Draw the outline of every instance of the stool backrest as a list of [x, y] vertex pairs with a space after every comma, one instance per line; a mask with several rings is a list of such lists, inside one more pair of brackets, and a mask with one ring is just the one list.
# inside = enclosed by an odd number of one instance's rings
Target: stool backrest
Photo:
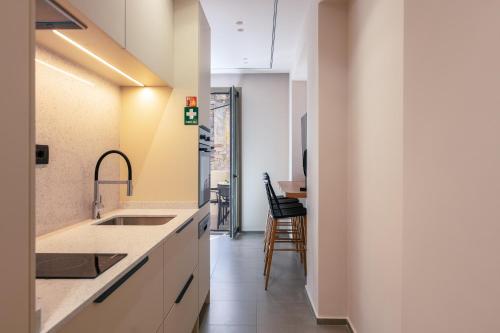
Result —
[[266, 171], [263, 175], [264, 185], [265, 183], [266, 192], [271, 212], [275, 211], [274, 210], [274, 209], [278, 209], [281, 215], [282, 213], [281, 208], [279, 204], [279, 201], [273, 188], [271, 182], [269, 175]]

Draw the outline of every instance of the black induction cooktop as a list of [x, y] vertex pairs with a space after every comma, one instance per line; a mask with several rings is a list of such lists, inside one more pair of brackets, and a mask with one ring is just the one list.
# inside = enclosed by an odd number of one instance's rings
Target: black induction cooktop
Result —
[[91, 279], [95, 278], [124, 258], [127, 254], [92, 253], [91, 253], [36, 253], [36, 277], [42, 279]]

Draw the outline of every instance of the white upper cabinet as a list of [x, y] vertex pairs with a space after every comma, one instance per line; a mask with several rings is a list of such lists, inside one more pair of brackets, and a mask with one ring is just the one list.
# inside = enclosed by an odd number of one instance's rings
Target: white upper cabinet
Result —
[[154, 72], [169, 85], [173, 85], [173, 50], [174, 28], [174, 15], [173, 0], [126, 0], [126, 47], [128, 51], [136, 57]]
[[70, 0], [68, 1], [77, 8], [101, 29], [123, 47], [125, 47], [126, 39], [126, 25], [125, 20], [126, 4], [126, 0]]
[[174, 0], [67, 0], [103, 31], [153, 72], [168, 85], [173, 86], [173, 64], [174, 24]]

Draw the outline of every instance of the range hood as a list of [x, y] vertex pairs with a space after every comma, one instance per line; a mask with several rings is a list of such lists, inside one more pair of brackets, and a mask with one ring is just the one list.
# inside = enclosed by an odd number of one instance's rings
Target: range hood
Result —
[[36, 29], [85, 29], [88, 27], [54, 0], [36, 0]]

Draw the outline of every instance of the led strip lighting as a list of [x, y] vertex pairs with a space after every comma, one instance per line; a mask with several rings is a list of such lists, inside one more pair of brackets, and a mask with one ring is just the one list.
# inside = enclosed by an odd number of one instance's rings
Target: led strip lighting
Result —
[[90, 86], [94, 88], [94, 84], [91, 82], [81, 78], [80, 77], [76, 75], [61, 69], [44, 61], [39, 59], [35, 59], [36, 62], [41, 64], [53, 70], [72, 78], [80, 82]]
[[96, 60], [105, 65], [109, 68], [128, 79], [129, 80], [135, 84], [139, 86], [143, 87], [146, 86], [142, 83], [136, 80], [119, 69], [114, 66], [91, 51], [87, 49], [81, 45], [60, 32], [56, 30], [52, 30], [56, 35], [77, 48]]

